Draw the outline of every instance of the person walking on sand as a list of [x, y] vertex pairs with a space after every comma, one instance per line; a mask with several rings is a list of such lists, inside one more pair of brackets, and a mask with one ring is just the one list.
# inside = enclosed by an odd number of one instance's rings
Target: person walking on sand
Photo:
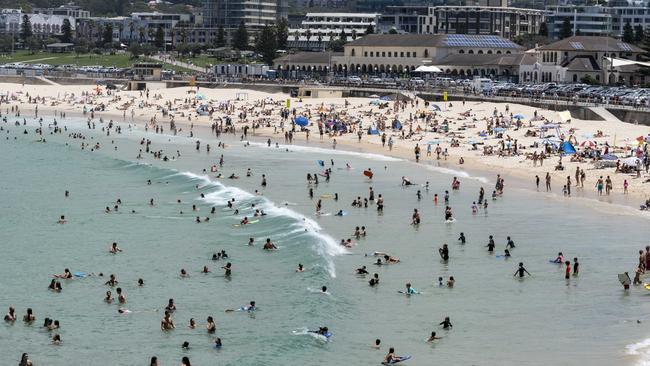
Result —
[[549, 172], [547, 172], [546, 175], [546, 190], [547, 192], [551, 191], [551, 176]]

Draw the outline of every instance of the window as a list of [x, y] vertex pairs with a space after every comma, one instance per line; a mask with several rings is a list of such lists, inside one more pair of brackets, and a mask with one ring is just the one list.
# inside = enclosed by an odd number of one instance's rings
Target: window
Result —
[[354, 58], [355, 54], [355, 50], [354, 47], [351, 51], [351, 56], [353, 56]]
[[388, 53], [388, 57], [392, 57], [392, 52], [389, 51]]
[[429, 55], [428, 49], [425, 49], [424, 53], [424, 57], [426, 58], [430, 56]]
[[382, 52], [382, 56], [381, 54], [382, 57], [386, 57], [386, 52]]
[[374, 57], [374, 52], [371, 51], [370, 53], [370, 57]]
[[364, 51], [364, 57], [368, 57], [368, 52], [366, 51]]
[[411, 57], [411, 52], [408, 52], [406, 53], [407, 57]]
[[400, 57], [404, 57], [404, 52], [400, 52]]
[[417, 52], [413, 52], [413, 56], [414, 58], [417, 57]]

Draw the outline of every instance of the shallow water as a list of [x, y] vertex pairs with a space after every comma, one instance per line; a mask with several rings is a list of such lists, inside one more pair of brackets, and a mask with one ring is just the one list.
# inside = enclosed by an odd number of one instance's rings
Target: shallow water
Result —
[[[333, 155], [327, 146], [277, 148], [231, 141], [225, 150], [217, 149], [215, 138], [202, 139], [213, 146], [210, 155], [194, 150], [194, 139], [156, 135], [137, 130], [108, 138], [86, 128], [81, 121], [66, 121], [66, 125], [103, 144], [99, 151], [80, 150], [80, 141], [61, 136], [46, 136], [48, 143], [36, 143], [32, 124], [27, 135], [10, 123], [3, 126], [12, 132], [0, 141], [2, 179], [0, 237], [5, 255], [0, 257], [0, 291], [4, 308], [14, 305], [20, 318], [32, 306], [38, 320], [29, 327], [20, 322], [0, 325], [0, 364], [17, 364], [21, 352], [28, 352], [37, 365], [68, 365], [98, 360], [111, 365], [146, 364], [153, 354], [165, 365], [176, 364], [186, 354], [195, 365], [220, 364], [229, 365], [378, 364], [390, 345], [399, 353], [412, 355], [409, 365], [451, 364], [502, 365], [641, 364], [647, 355], [648, 291], [638, 287], [624, 294], [615, 274], [634, 270], [637, 250], [646, 245], [648, 217], [619, 206], [585, 200], [563, 200], [506, 185], [506, 195], [473, 216], [470, 207], [482, 184], [490, 196], [495, 176], [477, 177], [436, 166], [424, 167], [398, 159], [340, 151]], [[313, 186], [316, 196], [338, 193], [340, 200], [323, 199], [324, 212], [348, 211], [348, 216], [314, 216], [315, 202], [309, 199], [305, 175], [319, 172], [318, 159], [335, 161], [331, 182]], [[133, 314], [119, 315], [117, 305], [102, 302], [108, 273], [116, 273]], [[47, 291], [51, 275], [65, 269], [105, 274], [105, 278], [91, 277], [64, 282], [61, 294]], [[178, 149], [182, 158], [168, 162], [135, 158], [142, 135], [152, 139], [154, 150], [162, 149], [171, 156]], [[384, 213], [379, 215], [374, 207], [353, 209], [349, 203], [357, 196], [366, 197], [370, 186], [387, 201]], [[547, 262], [560, 250], [567, 258], [580, 257], [581, 274], [566, 281], [562, 267]], [[453, 173], [462, 178], [461, 190], [450, 194], [456, 223], [444, 224], [443, 190], [449, 190]], [[518, 244], [510, 260], [498, 259], [486, 251], [487, 235], [495, 235], [498, 253], [502, 252], [508, 235]], [[159, 330], [167, 299], [174, 298], [178, 308], [174, 315], [177, 329], [168, 333]], [[45, 316], [61, 321], [62, 346], [50, 346], [51, 333], [40, 327]], [[402, 264], [377, 267], [365, 253], [384, 250], [402, 259]], [[207, 316], [214, 316], [224, 347], [216, 352], [203, 326]], [[336, 243], [364, 224], [369, 234], [350, 250], [341, 249]], [[201, 171], [218, 162], [221, 152], [225, 157], [224, 176], [234, 172], [242, 178], [219, 180]], [[329, 343], [291, 331], [327, 325], [334, 335]], [[234, 267], [232, 279], [223, 277], [222, 262], [210, 261], [213, 251], [226, 250]], [[373, 289], [353, 271], [362, 264], [380, 275], [381, 284]], [[254, 225], [234, 228], [243, 215], [251, 216], [251, 203], [269, 213]], [[255, 299], [260, 309], [254, 313], [224, 313], [224, 309], [239, 307]], [[519, 260], [534, 276], [521, 281], [512, 277]], [[437, 276], [455, 276], [455, 288], [437, 288]], [[396, 293], [408, 282], [424, 294], [408, 297]], [[431, 188], [399, 186], [401, 175], [421, 184], [429, 180]], [[436, 248], [449, 243], [451, 260], [442, 264]], [[267, 236], [281, 247], [277, 252], [265, 252], [260, 247]], [[422, 223], [417, 229], [408, 224], [414, 207], [422, 213]], [[237, 216], [222, 207], [233, 196], [242, 213]], [[436, 325], [449, 315], [455, 328], [445, 332]], [[103, 213], [118, 197], [123, 201], [119, 213]], [[423, 342], [432, 330], [444, 338], [433, 345]], [[115, 240], [125, 252], [109, 255], [108, 246]], [[376, 172], [372, 183], [361, 174], [367, 167]], [[192, 316], [200, 325], [199, 330], [186, 328]], [[383, 341], [380, 351], [369, 348], [377, 337]], [[456, 240], [461, 230], [469, 238], [462, 246]], [[261, 173], [268, 175], [269, 187], [260, 187]], [[312, 292], [326, 284], [330, 296]], [[55, 223], [62, 213], [70, 221], [63, 226]], [[293, 272], [299, 262], [308, 267], [305, 273]], [[182, 341], [190, 341], [191, 350], [181, 351]], [[431, 202], [434, 193], [441, 195], [438, 207]], [[189, 279], [178, 276], [181, 267], [190, 273]], [[205, 264], [213, 271], [206, 275], [199, 273]], [[255, 247], [246, 246], [249, 237], [255, 237]], [[252, 169], [254, 177], [245, 178], [246, 167]], [[145, 279], [145, 287], [137, 287], [137, 278]], [[194, 217], [211, 219], [198, 225]], [[422, 190], [423, 200], [416, 199], [416, 190]]]

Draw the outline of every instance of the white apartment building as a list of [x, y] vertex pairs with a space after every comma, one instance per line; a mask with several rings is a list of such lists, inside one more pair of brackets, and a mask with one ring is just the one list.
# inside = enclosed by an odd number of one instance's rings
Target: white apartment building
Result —
[[289, 28], [288, 48], [308, 49], [310, 50], [326, 48], [331, 40], [338, 39], [344, 33], [347, 41], [351, 41], [364, 35], [369, 25], [376, 29], [379, 23], [380, 14], [376, 13], [307, 13], [299, 28]]

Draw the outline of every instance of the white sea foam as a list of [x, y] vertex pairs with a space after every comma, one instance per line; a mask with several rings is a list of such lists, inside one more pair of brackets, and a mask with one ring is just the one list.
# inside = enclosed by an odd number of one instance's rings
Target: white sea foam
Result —
[[425, 164], [424, 167], [428, 170], [444, 174], [451, 175], [458, 177], [476, 180], [482, 183], [489, 183], [488, 179], [484, 177], [470, 175], [468, 172], [444, 167]]
[[322, 232], [322, 229], [317, 222], [305, 216], [286, 207], [279, 207], [265, 197], [257, 196], [239, 188], [225, 185], [219, 182], [211, 181], [209, 177], [204, 175], [199, 175], [189, 172], [180, 172], [173, 175], [179, 175], [184, 176], [193, 180], [199, 180], [203, 182], [205, 186], [211, 185], [217, 188], [215, 191], [205, 194], [202, 200], [213, 205], [225, 205], [230, 199], [235, 198], [235, 204], [242, 201], [257, 199], [256, 206], [270, 217], [285, 217], [294, 220], [292, 227], [287, 229], [290, 232], [297, 234], [301, 232], [311, 236], [316, 240], [313, 249], [322, 257], [326, 260], [328, 273], [333, 277], [336, 277], [335, 266], [332, 258], [339, 255], [347, 254], [347, 250], [339, 245], [332, 237]]
[[637, 361], [635, 365], [638, 366], [650, 366], [650, 337], [639, 342], [632, 344], [626, 346], [626, 354], [631, 355], [638, 356]]
[[[279, 145], [278, 149], [294, 151], [309, 152], [326, 154], [331, 155], [343, 155], [354, 156], [368, 159], [378, 161], [394, 162], [405, 161], [402, 159], [396, 158], [380, 154], [359, 152], [343, 150], [327, 149], [318, 147], [295, 145]], [[246, 142], [253, 146], [267, 147], [267, 143], [250, 142]], [[270, 148], [276, 149], [274, 143]]]

